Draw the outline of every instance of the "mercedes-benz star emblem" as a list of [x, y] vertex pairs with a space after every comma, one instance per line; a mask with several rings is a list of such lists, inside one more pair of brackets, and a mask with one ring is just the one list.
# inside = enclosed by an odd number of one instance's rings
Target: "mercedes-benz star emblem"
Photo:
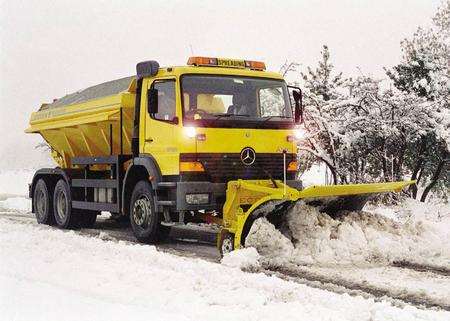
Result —
[[254, 163], [256, 159], [256, 155], [255, 151], [251, 148], [250, 147], [246, 147], [241, 151], [240, 156], [241, 160], [243, 164], [248, 166], [253, 164]]

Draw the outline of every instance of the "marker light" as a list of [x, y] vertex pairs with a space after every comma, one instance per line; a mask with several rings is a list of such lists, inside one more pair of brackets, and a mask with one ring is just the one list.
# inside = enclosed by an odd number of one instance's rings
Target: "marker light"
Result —
[[206, 141], [206, 134], [197, 134], [196, 138], [197, 138], [198, 141]]
[[204, 66], [216, 66], [218, 65], [217, 58], [203, 57], [189, 57], [187, 64], [189, 65]]
[[256, 61], [245, 61], [246, 68], [252, 69], [255, 70], [265, 70], [266, 68], [265, 64], [264, 62]]
[[297, 171], [298, 167], [298, 165], [297, 161], [291, 161], [288, 166], [287, 169], [287, 171]]
[[192, 138], [196, 137], [196, 128], [194, 127], [185, 127], [184, 130], [187, 137]]
[[205, 170], [203, 166], [200, 162], [195, 162], [180, 162], [179, 164], [179, 168], [180, 172], [204, 172]]

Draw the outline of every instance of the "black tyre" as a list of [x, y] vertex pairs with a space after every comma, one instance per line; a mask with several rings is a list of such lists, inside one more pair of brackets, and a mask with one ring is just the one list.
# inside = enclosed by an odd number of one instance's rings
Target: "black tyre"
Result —
[[222, 230], [219, 235], [218, 240], [218, 248], [221, 256], [222, 258], [224, 254], [232, 252], [234, 249], [234, 234], [231, 233], [226, 230]]
[[101, 213], [97, 211], [91, 211], [85, 210], [87, 211], [81, 211], [76, 215], [80, 216], [78, 218], [78, 223], [79, 227], [84, 228], [93, 228], [95, 224], [97, 216]]
[[50, 192], [48, 187], [44, 179], [39, 179], [36, 184], [33, 195], [33, 203], [34, 213], [36, 217], [38, 223], [41, 224], [53, 225], [55, 222], [53, 214], [53, 197]]
[[70, 189], [66, 182], [61, 178], [57, 183], [55, 187], [53, 200], [54, 208], [54, 215], [55, 221], [58, 227], [66, 229], [76, 228], [80, 222], [79, 217], [80, 217], [80, 213], [73, 211], [71, 206], [72, 200]]
[[145, 243], [153, 243], [157, 242], [159, 237], [160, 217], [160, 213], [156, 212], [155, 207], [153, 191], [149, 182], [145, 181], [139, 181], [136, 185], [133, 191], [130, 204], [130, 221], [133, 232], [138, 241]]

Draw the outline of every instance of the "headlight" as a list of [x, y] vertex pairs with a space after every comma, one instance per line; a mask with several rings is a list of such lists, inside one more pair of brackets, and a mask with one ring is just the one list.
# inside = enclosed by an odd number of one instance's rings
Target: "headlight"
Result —
[[187, 137], [192, 138], [196, 137], [196, 128], [194, 127], [186, 127], [185, 126], [184, 131]]
[[302, 139], [305, 135], [305, 133], [303, 129], [297, 129], [295, 130], [294, 131], [294, 135], [297, 140], [298, 140]]

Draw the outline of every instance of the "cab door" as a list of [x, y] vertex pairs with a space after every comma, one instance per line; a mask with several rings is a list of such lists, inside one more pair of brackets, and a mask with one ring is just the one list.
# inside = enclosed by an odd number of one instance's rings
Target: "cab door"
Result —
[[176, 114], [177, 107], [176, 98], [176, 79], [158, 79], [150, 82], [147, 89], [153, 89], [157, 90], [158, 98], [158, 112], [154, 114], [150, 114], [146, 111], [145, 124], [145, 134], [144, 153], [149, 154], [156, 159], [158, 165], [161, 171], [162, 175], [173, 175], [178, 173], [178, 151], [174, 135], [175, 129], [178, 123], [178, 118]]

